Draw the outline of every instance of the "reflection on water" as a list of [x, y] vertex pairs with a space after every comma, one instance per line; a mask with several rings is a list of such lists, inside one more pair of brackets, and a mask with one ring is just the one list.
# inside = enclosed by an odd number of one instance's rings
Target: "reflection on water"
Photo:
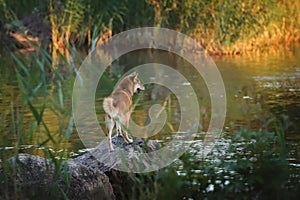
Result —
[[[300, 47], [292, 52], [283, 53], [279, 55], [220, 57], [213, 58], [223, 77], [227, 96], [227, 116], [224, 131], [232, 134], [242, 126], [251, 129], [267, 128], [267, 121], [271, 114], [276, 115], [286, 114], [291, 124], [288, 137], [299, 140], [299, 127], [300, 121], [299, 117], [300, 109]], [[27, 130], [36, 126], [28, 108], [23, 107], [11, 61], [7, 59], [0, 63], [2, 68], [0, 81], [1, 87], [0, 101], [1, 123], [0, 144], [7, 149], [16, 147], [16, 142], [20, 143], [22, 151], [39, 154], [36, 147], [47, 137], [42, 134], [42, 130], [31, 136], [29, 141], [19, 141], [19, 134], [26, 134]], [[185, 83], [192, 86], [198, 97], [201, 116], [200, 123], [203, 131], [207, 130], [211, 113], [210, 95], [203, 79], [191, 65], [178, 56], [162, 51], [135, 51], [121, 57], [118, 64], [112, 65], [111, 71], [106, 73], [116, 82], [119, 75], [136, 66], [147, 63], [161, 63], [174, 68], [186, 77], [189, 82]], [[132, 116], [133, 120], [139, 125], [147, 124], [148, 117], [148, 110], [154, 103], [166, 104], [168, 120], [161, 132], [154, 136], [153, 139], [167, 140], [170, 135], [177, 131], [180, 120], [180, 109], [176, 97], [165, 87], [153, 85], [146, 85], [146, 91], [139, 96], [133, 98], [139, 98], [139, 102]], [[44, 113], [45, 120], [55, 140], [59, 140], [60, 135], [68, 125], [70, 116], [65, 116], [63, 111], [56, 112], [57, 105], [48, 105]], [[79, 155], [85, 148], [82, 144], [75, 129], [70, 137], [57, 146], [47, 143], [54, 151], [67, 150], [69, 156]], [[104, 130], [104, 114], [102, 108], [102, 98], [110, 94], [111, 89], [103, 86], [100, 79], [99, 88], [96, 95], [96, 111], [100, 125]], [[65, 108], [70, 110], [71, 98], [65, 97]], [[47, 104], [55, 103], [50, 95], [46, 100]], [[98, 140], [93, 140], [96, 146]], [[65, 95], [71, 95], [71, 91]], [[22, 124], [17, 125], [11, 122]]]
[[[227, 90], [229, 112], [228, 121], [233, 116], [232, 123], [236, 123], [235, 119], [241, 119], [242, 124], [246, 122], [255, 113], [261, 120], [265, 114], [271, 113], [277, 116], [284, 114], [288, 116], [292, 125], [289, 130], [289, 133], [294, 135], [299, 133], [299, 127], [296, 125], [300, 123], [299, 113], [300, 109], [300, 104], [299, 100], [300, 94], [299, 92], [300, 88], [300, 61], [299, 57], [300, 53], [299, 49], [295, 49], [294, 54], [288, 53], [275, 56], [243, 57], [229, 57], [216, 59], [216, 62], [223, 76]], [[255, 121], [248, 121], [248, 125], [261, 125], [260, 123], [256, 124], [258, 120]]]

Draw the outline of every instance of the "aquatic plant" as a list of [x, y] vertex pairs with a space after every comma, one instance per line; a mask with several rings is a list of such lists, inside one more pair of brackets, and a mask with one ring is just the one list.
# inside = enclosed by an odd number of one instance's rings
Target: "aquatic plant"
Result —
[[[147, 199], [163, 199], [167, 198], [178, 199], [184, 199], [188, 198], [195, 199], [228, 199], [232, 198], [237, 199], [243, 199], [256, 198], [260, 199], [271, 198], [280, 198], [297, 199], [297, 193], [299, 193], [299, 183], [294, 178], [294, 174], [297, 170], [297, 168], [290, 169], [287, 157], [287, 144], [279, 138], [284, 132], [261, 132], [250, 131], [246, 128], [242, 128], [233, 136], [226, 136], [216, 142], [216, 146], [208, 156], [202, 158], [201, 149], [201, 143], [195, 141], [190, 150], [187, 152], [171, 165], [157, 172], [128, 178], [130, 185], [126, 190], [128, 192], [122, 192], [120, 196], [124, 199], [132, 198]], [[278, 126], [278, 121], [272, 125]], [[286, 126], [282, 124], [279, 126]]]

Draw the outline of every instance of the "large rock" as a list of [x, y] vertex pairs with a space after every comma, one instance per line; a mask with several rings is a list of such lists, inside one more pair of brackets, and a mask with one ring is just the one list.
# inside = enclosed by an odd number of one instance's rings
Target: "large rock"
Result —
[[[8, 198], [13, 198], [30, 199], [35, 198], [42, 199], [59, 198], [64, 198], [64, 196], [58, 196], [58, 194], [65, 195], [71, 199], [115, 199], [121, 196], [122, 192], [122, 188], [128, 187], [128, 173], [117, 170], [114, 167], [123, 165], [121, 159], [116, 159], [120, 151], [109, 152], [107, 143], [103, 142], [95, 148], [88, 152], [76, 158], [62, 161], [46, 159], [35, 155], [24, 154], [20, 154], [7, 160], [5, 166], [0, 166], [0, 196]], [[134, 139], [133, 144], [127, 144], [122, 137], [112, 137], [112, 142], [122, 150], [122, 159], [138, 159], [134, 152], [147, 153], [160, 147], [156, 141], [146, 141], [142, 139]], [[106, 161], [114, 159], [113, 165], [107, 165]], [[143, 167], [147, 168], [147, 162]], [[131, 177], [136, 176], [131, 174]]]
[[[83, 165], [76, 163], [72, 160], [60, 162], [55, 162], [60, 167], [55, 167], [55, 163], [53, 161], [33, 155], [25, 154], [20, 154], [16, 157], [13, 157], [8, 160], [9, 167], [4, 168], [3, 165], [0, 169], [0, 177], [2, 186], [0, 190], [1, 196], [5, 195], [10, 198], [28, 198], [30, 199], [35, 198], [44, 199], [57, 198], [58, 194], [63, 194], [63, 193], [71, 199], [113, 199], [115, 198], [112, 187], [107, 176], [99, 170], [95, 170]], [[64, 196], [58, 196], [62, 198]]]
[[[115, 149], [113, 152], [110, 152], [108, 148], [107, 141], [103, 142], [89, 152], [85, 154], [74, 159], [75, 163], [80, 163], [93, 169], [99, 169], [105, 173], [108, 176], [116, 197], [118, 199], [130, 198], [129, 193], [133, 191], [131, 186], [135, 183], [137, 178], [143, 178], [143, 180], [147, 180], [152, 182], [152, 175], [146, 175], [131, 173], [135, 171], [135, 167], [134, 163], [138, 163], [139, 169], [144, 170], [151, 168], [151, 159], [152, 158], [148, 157], [148, 162], [140, 162], [140, 156], [136, 153], [148, 153], [158, 149], [160, 145], [157, 141], [153, 140], [146, 140], [139, 138], [134, 138], [132, 144], [126, 143], [122, 136], [116, 136], [112, 138], [112, 142]], [[124, 160], [126, 161], [130, 160], [134, 161], [124, 164]], [[123, 171], [118, 170], [122, 169]], [[117, 147], [121, 149], [115, 148]], [[147, 156], [143, 157], [147, 158]]]
[[[159, 148], [160, 146], [158, 142], [153, 140], [149, 140], [147, 141], [143, 139], [139, 138], [133, 139], [133, 143], [129, 144], [124, 140], [122, 136], [114, 136], [112, 140], [113, 145], [120, 148], [120, 150], [116, 149], [114, 151], [110, 152], [106, 141], [98, 145], [98, 146], [87, 153], [74, 159], [74, 162], [79, 163], [94, 169], [100, 169], [104, 172], [109, 172], [114, 169], [123, 169], [123, 171], [134, 171], [135, 166], [131, 166], [129, 162], [127, 166], [124, 166], [124, 160], [140, 160], [138, 153], [146, 153], [151, 152]], [[143, 163], [138, 163], [141, 170], [150, 168], [150, 162], [145, 162]]]

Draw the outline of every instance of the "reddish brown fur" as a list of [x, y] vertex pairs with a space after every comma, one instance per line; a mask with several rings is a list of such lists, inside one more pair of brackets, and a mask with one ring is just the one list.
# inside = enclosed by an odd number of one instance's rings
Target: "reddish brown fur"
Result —
[[109, 97], [105, 98], [103, 102], [103, 107], [106, 114], [105, 120], [108, 132], [108, 140], [109, 148], [112, 152], [113, 149], [111, 141], [112, 130], [116, 123], [117, 133], [118, 134], [122, 133], [125, 140], [129, 143], [133, 141], [127, 136], [127, 132], [125, 131], [122, 132], [122, 125], [128, 128], [129, 124], [129, 121], [132, 110], [130, 107], [132, 103], [132, 97], [134, 93], [139, 91], [144, 90], [144, 86], [142, 85], [137, 77], [137, 74], [134, 72], [123, 79]]

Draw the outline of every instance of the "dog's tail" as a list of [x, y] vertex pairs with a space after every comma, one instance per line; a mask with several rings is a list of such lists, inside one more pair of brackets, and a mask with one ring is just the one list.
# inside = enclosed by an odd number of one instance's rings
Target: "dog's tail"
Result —
[[113, 98], [107, 97], [108, 98], [104, 98], [103, 103], [103, 108], [106, 113], [111, 116], [113, 116], [114, 111], [113, 108], [114, 108], [113, 105]]

